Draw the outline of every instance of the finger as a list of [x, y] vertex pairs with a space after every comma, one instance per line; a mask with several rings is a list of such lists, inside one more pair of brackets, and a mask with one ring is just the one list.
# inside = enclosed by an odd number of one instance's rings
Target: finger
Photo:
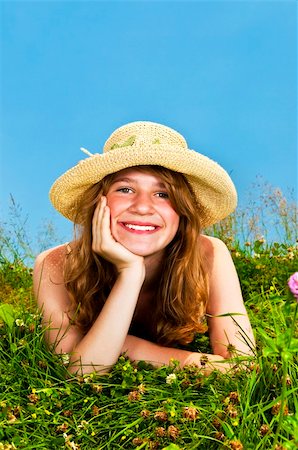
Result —
[[101, 231], [103, 239], [108, 239], [112, 238], [111, 230], [110, 225], [110, 209], [107, 205], [104, 207], [103, 214], [101, 224]]
[[93, 243], [96, 247], [101, 244], [100, 243], [101, 240], [100, 231], [102, 220], [103, 215], [104, 213], [104, 209], [106, 200], [103, 196], [98, 203], [94, 212], [94, 213], [92, 221], [92, 237]]

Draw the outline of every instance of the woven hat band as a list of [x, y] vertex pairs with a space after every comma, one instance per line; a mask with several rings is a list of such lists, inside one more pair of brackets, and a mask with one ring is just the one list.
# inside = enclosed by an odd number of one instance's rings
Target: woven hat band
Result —
[[156, 145], [157, 146], [163, 144], [176, 147], [187, 148], [187, 143], [183, 136], [176, 131], [163, 125], [149, 122], [134, 122], [134, 123], [123, 126], [117, 129], [108, 139], [105, 144], [103, 149], [104, 153], [118, 148], [134, 146], [141, 147]]

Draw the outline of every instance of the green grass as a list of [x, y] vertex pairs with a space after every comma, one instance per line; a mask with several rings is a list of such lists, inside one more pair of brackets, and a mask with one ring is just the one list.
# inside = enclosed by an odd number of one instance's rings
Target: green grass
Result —
[[[32, 294], [32, 270], [25, 265], [16, 247], [11, 251], [11, 240], [2, 240], [0, 251], [0, 324], [0, 449], [165, 449], [169, 450], [188, 449], [243, 449], [247, 450], [272, 449], [278, 450], [298, 448], [297, 356], [298, 344], [296, 324], [297, 302], [287, 289], [287, 280], [298, 268], [297, 245], [290, 245], [288, 240], [268, 245], [259, 238], [241, 245], [234, 238], [228, 241], [240, 278], [247, 308], [257, 339], [257, 355], [250, 362], [239, 362], [230, 374], [213, 373], [208, 377], [203, 377], [198, 369], [192, 366], [180, 371], [174, 360], [171, 365], [156, 369], [145, 363], [134, 364], [122, 355], [108, 376], [92, 375], [77, 378], [69, 374], [61, 358], [48, 352], [44, 344], [43, 331]], [[209, 342], [207, 334], [197, 337], [189, 348], [202, 351], [208, 349]]]

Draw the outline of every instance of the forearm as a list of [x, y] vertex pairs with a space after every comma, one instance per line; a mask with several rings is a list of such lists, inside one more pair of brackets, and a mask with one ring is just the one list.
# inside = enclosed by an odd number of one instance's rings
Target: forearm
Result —
[[96, 320], [88, 332], [77, 345], [72, 353], [70, 371], [75, 372], [80, 366], [82, 372], [91, 372], [95, 370], [100, 370], [107, 371], [117, 360], [122, 350], [123, 345], [128, 332], [144, 277], [143, 271], [138, 269], [124, 273], [120, 273], [105, 304]]
[[185, 350], [162, 346], [135, 336], [128, 335], [125, 340], [122, 350], [131, 360], [136, 361], [142, 360], [151, 363], [153, 366], [158, 367], [169, 364], [171, 359], [179, 361], [181, 369], [186, 365], [195, 364], [201, 369], [204, 375], [208, 375], [212, 370], [216, 369], [225, 372], [231, 368], [230, 364], [225, 361], [223, 357], [219, 355], [199, 353], [197, 352], [192, 352]]

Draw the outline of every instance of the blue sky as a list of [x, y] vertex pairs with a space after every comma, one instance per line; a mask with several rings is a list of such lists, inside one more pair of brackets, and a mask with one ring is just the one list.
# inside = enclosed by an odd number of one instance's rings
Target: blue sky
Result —
[[98, 153], [107, 138], [115, 128], [133, 120], [149, 120], [163, 123], [176, 129], [184, 135], [190, 147], [205, 154], [223, 165], [231, 175], [237, 187], [241, 203], [258, 175], [283, 190], [297, 188], [297, 142], [296, 1], [108, 1], [1, 1], [1, 182], [0, 205], [2, 217], [6, 220], [10, 193], [29, 216], [28, 227], [33, 237], [45, 219], [52, 219], [63, 239], [70, 236], [71, 224], [53, 209], [48, 199], [48, 191], [54, 180], [84, 156], [79, 150], [81, 146]]

